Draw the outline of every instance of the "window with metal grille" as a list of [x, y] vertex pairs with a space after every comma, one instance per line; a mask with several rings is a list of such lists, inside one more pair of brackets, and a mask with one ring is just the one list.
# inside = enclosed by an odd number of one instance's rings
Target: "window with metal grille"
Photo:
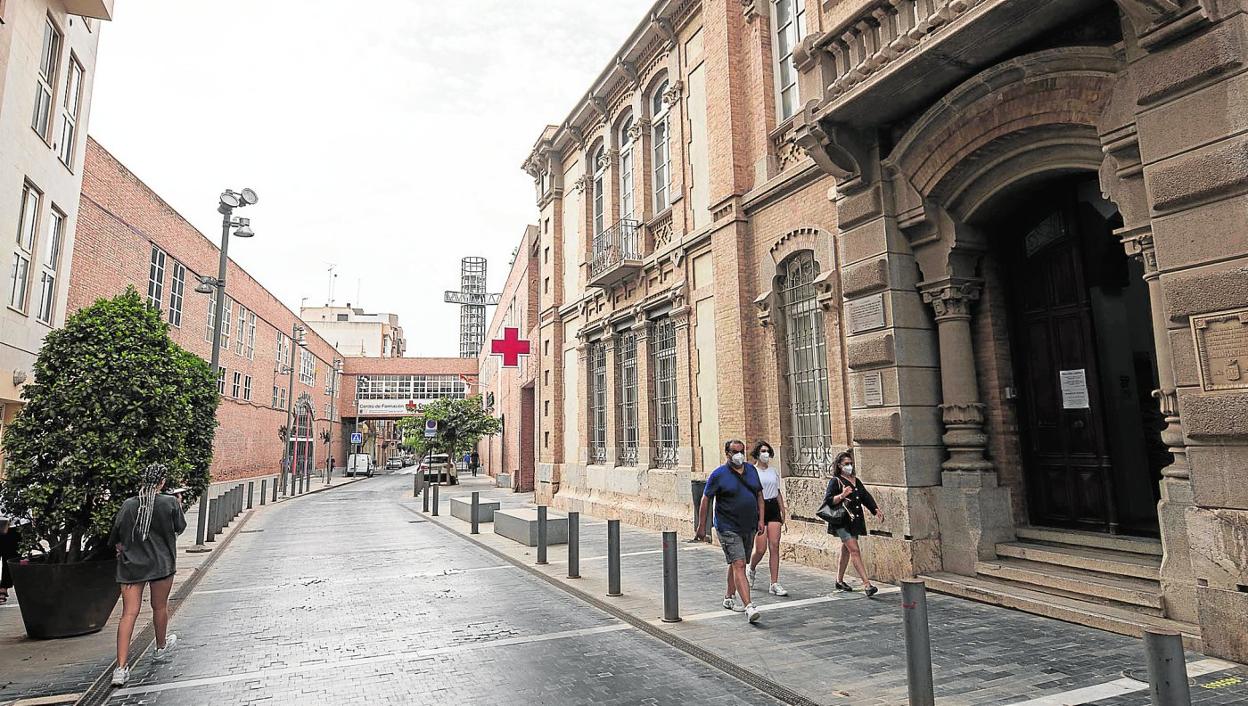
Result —
[[655, 466], [669, 469], [677, 464], [678, 435], [676, 345], [675, 324], [668, 317], [655, 322], [651, 334], [654, 375], [654, 428]]
[[606, 450], [607, 439], [606, 428], [607, 405], [606, 400], [606, 348], [602, 341], [590, 344], [588, 354], [589, 412], [589, 463], [594, 464], [604, 463], [607, 457]]
[[637, 464], [639, 443], [637, 342], [635, 332], [624, 332], [617, 341], [618, 371], [617, 376], [619, 395], [617, 434], [618, 438], [617, 465], [631, 467]]
[[832, 440], [825, 339], [822, 310], [817, 301], [814, 281], [820, 269], [811, 251], [802, 251], [782, 264], [777, 283], [783, 330], [785, 369], [790, 420], [790, 431], [788, 447], [791, 472], [800, 475], [822, 475], [830, 471], [837, 449]]

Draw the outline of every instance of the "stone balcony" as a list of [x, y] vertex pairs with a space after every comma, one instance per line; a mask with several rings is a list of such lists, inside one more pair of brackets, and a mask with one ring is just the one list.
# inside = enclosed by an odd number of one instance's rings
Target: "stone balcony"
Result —
[[104, 20], [112, 20], [114, 0], [64, 0], [65, 11], [70, 14]]
[[1088, 0], [868, 0], [828, 32], [807, 35], [796, 50], [803, 94], [818, 98], [814, 117], [861, 128], [900, 118], [925, 105], [956, 84], [1035, 37], [1089, 12]]
[[590, 263], [589, 286], [606, 288], [635, 275], [642, 269], [642, 257], [639, 225], [637, 221], [623, 219], [594, 237], [592, 257]]

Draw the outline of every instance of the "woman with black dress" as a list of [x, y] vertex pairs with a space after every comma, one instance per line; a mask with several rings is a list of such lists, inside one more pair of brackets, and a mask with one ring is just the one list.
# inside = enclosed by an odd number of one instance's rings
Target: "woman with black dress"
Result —
[[859, 547], [858, 538], [867, 533], [864, 512], [864, 507], [882, 521], [883, 516], [874, 498], [856, 477], [851, 450], [838, 454], [834, 463], [834, 476], [829, 481], [824, 501], [830, 508], [843, 504], [847, 511], [847, 520], [837, 525], [829, 523], [828, 532], [837, 536], [842, 542], [836, 588], [843, 591], [853, 591], [852, 587], [845, 583], [844, 578], [848, 566], [851, 561], [862, 579], [866, 596], [872, 596], [879, 591], [869, 579]]
[[129, 680], [128, 652], [135, 625], [141, 609], [144, 586], [150, 585], [150, 600], [156, 639], [155, 659], [163, 660], [177, 643], [177, 635], [167, 632], [169, 616], [168, 601], [176, 570], [176, 537], [187, 527], [179, 496], [162, 493], [169, 470], [162, 464], [152, 464], [142, 471], [139, 495], [126, 499], [115, 519], [109, 541], [117, 550], [117, 580], [121, 585], [123, 608], [117, 636], [117, 665], [111, 682], [119, 687]]

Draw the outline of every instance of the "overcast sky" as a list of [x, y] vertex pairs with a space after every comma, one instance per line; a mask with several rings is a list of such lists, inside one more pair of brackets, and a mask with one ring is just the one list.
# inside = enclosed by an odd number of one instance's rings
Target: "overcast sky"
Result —
[[255, 188], [261, 201], [239, 214], [251, 217], [257, 238], [233, 242], [230, 256], [292, 309], [327, 301], [330, 263], [338, 274], [334, 298], [368, 310], [398, 313], [409, 342], [408, 356], [457, 355], [458, 307], [442, 302], [443, 290], [459, 288], [459, 258], [475, 254], [489, 259], [491, 289], [498, 292], [525, 225], [537, 219], [532, 181], [519, 167], [547, 123], [560, 123], [651, 7], [652, 0], [373, 0], [366, 3], [319, 0], [120, 0], [102, 33], [90, 127], [93, 136], [206, 235], [219, 240], [218, 194], [225, 188]]

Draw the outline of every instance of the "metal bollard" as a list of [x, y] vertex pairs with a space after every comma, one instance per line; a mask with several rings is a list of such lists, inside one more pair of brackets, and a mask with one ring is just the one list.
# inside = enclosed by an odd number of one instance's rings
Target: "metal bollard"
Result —
[[275, 475], [274, 481], [272, 485], [272, 492], [271, 501], [276, 503], [278, 499], [279, 485], [279, 479]]
[[436, 517], [439, 515], [439, 486], [435, 483], [433, 486], [433, 497], [432, 502], [433, 506], [432, 511], [432, 515]]
[[246, 486], [244, 483], [240, 483], [237, 487], [237, 496], [235, 508], [236, 509], [235, 516], [241, 515], [246, 507], [246, 493], [245, 495]]
[[254, 481], [249, 481], [247, 485], [247, 498], [246, 509], [253, 509], [254, 503], [254, 493], [255, 489], [254, 485]]
[[663, 593], [664, 613], [661, 621], [668, 623], [680, 622], [678, 588], [677, 545], [677, 533], [673, 531], [664, 531], [662, 535], [663, 573]]
[[263, 506], [266, 504], [267, 496], [267, 479], [262, 479], [260, 489], [260, 505]]
[[428, 487], [425, 487], [422, 493], [422, 512], [429, 513], [429, 496], [430, 495]]
[[479, 491], [473, 491], [471, 495], [471, 534], [479, 534], [479, 519], [478, 515], [479, 511]]
[[209, 499], [208, 504], [205, 538], [205, 542], [212, 542], [216, 533], [216, 525], [215, 521], [216, 507], [217, 503], [216, 499]]
[[608, 520], [607, 534], [608, 538], [608, 596], [622, 596], [620, 582], [620, 520]]
[[296, 487], [295, 494], [299, 495], [303, 494], [304, 476], [302, 472], [296, 473]]
[[547, 558], [548, 531], [547, 524], [547, 515], [548, 509], [545, 505], [537, 507], [537, 558], [536, 563], [540, 565], [544, 565], [548, 563]]
[[910, 706], [934, 706], [934, 698], [931, 655], [925, 584], [919, 579], [904, 579], [901, 583], [907, 663], [909, 702]]
[[1144, 638], [1151, 703], [1155, 706], [1190, 706], [1191, 698], [1181, 633], [1170, 631], [1149, 629], [1145, 631]]
[[579, 512], [573, 511], [567, 513], [568, 523], [568, 578], [580, 578], [579, 571]]
[[413, 474], [413, 498], [417, 497], [419, 493], [419, 474]]
[[233, 501], [231, 505], [231, 521], [241, 513], [242, 505], [242, 485], [234, 487], [232, 497]]

